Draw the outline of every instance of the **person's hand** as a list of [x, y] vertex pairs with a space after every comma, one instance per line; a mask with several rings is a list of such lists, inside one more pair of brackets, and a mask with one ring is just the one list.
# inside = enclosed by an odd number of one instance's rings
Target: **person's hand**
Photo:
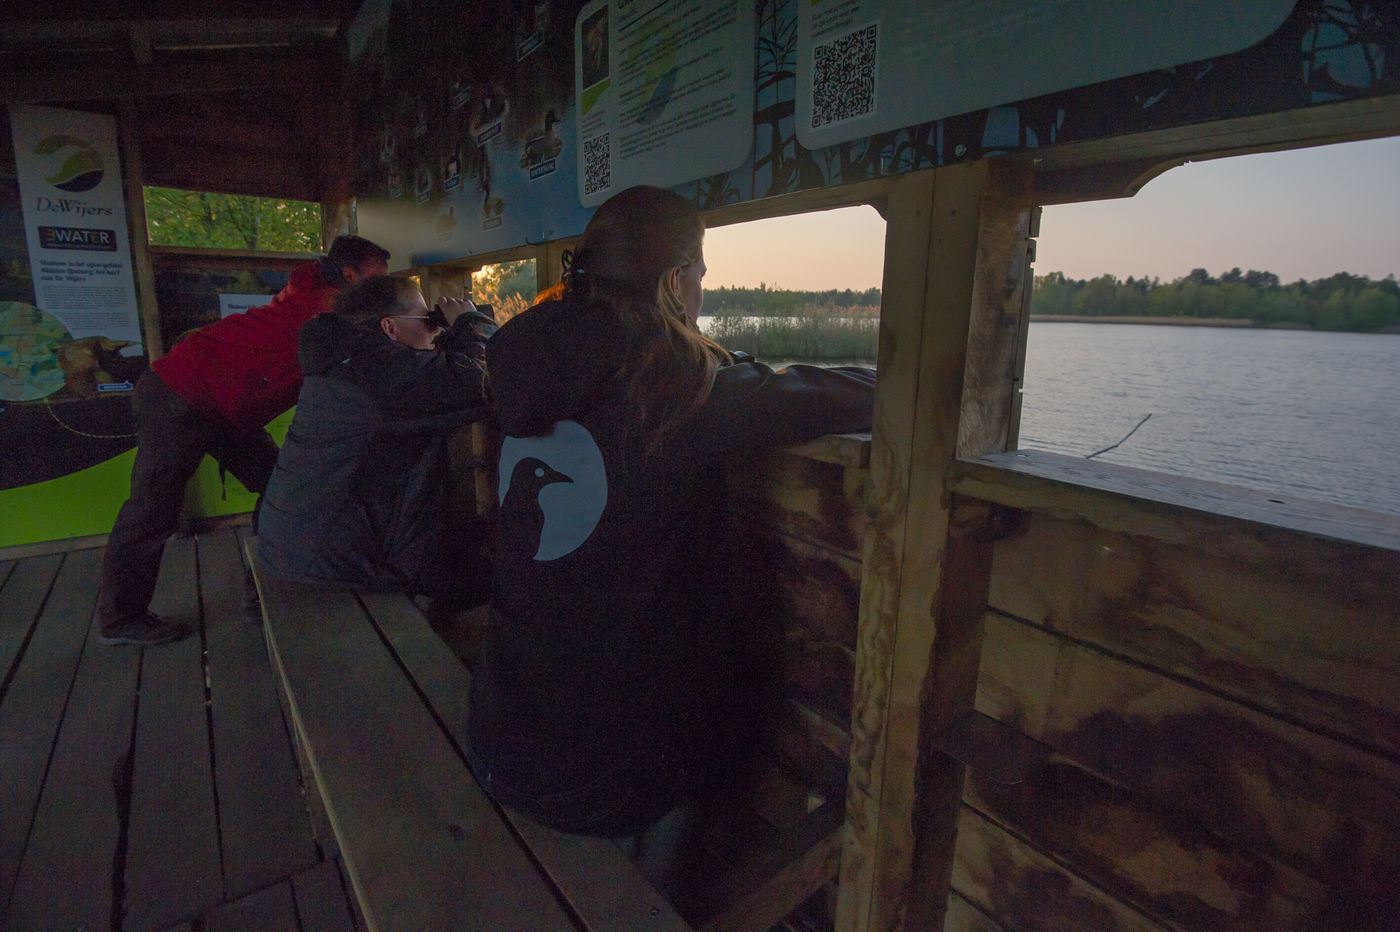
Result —
[[448, 327], [452, 326], [455, 321], [464, 313], [475, 310], [475, 306], [470, 301], [444, 296], [439, 298], [435, 304], [435, 309], [440, 311]]

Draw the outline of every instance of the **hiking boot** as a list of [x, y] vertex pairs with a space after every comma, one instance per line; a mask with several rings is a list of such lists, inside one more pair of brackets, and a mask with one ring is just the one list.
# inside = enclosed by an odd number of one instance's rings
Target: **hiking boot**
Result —
[[110, 645], [131, 644], [150, 646], [178, 641], [192, 632], [192, 627], [183, 623], [166, 620], [149, 611], [143, 617], [130, 620], [111, 626], [103, 624], [97, 637], [99, 643]]

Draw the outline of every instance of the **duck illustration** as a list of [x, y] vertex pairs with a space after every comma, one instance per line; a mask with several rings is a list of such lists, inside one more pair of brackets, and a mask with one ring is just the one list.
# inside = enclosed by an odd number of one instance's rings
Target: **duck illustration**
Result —
[[551, 107], [546, 113], [543, 123], [543, 134], [529, 141], [524, 150], [520, 160], [520, 168], [528, 168], [557, 157], [561, 151], [563, 143], [554, 130], [555, 124], [559, 121]]
[[104, 336], [93, 336], [71, 340], [63, 344], [58, 351], [59, 364], [64, 375], [65, 388], [81, 397], [95, 397], [99, 392], [98, 385], [132, 380], [139, 371], [140, 360], [122, 357], [118, 351], [133, 344], [129, 341], [111, 339]]

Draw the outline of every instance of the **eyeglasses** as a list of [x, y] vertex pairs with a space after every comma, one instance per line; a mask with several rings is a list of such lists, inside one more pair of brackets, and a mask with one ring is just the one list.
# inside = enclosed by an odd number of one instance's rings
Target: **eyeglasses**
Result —
[[433, 315], [385, 315], [388, 317], [395, 319], [410, 319], [429, 320], [433, 319]]

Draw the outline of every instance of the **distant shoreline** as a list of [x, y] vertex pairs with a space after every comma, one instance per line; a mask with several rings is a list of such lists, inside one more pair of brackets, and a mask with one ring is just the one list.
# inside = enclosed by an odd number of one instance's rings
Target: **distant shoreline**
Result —
[[[1343, 333], [1400, 334], [1400, 325], [1390, 325], [1371, 331], [1353, 331], [1321, 329], [1294, 322], [1278, 322], [1262, 324], [1247, 318], [1215, 318], [1136, 316], [1102, 316], [1047, 314], [1031, 314], [1030, 322], [1059, 322], [1101, 324], [1175, 326], [1271, 330], [1291, 330], [1321, 333]], [[714, 321], [714, 315], [700, 315], [701, 321]]]
[[1247, 318], [1209, 318], [1130, 316], [1094, 316], [1043, 314], [1034, 314], [1029, 318], [1033, 322], [1063, 322], [1109, 324], [1131, 324], [1233, 328], [1248, 328], [1264, 330], [1293, 330], [1322, 333], [1335, 332], [1362, 332], [1376, 334], [1400, 334], [1400, 327], [1391, 325], [1370, 331], [1321, 330], [1317, 328], [1290, 322], [1279, 322], [1261, 325]]
[[[1046, 314], [1033, 314], [1030, 318], [1031, 322], [1063, 322], [1119, 324], [1139, 324], [1238, 328], [1259, 326], [1253, 321], [1245, 318], [1202, 318], [1180, 317], [1126, 316], [1093, 316]], [[1313, 329], [1301, 325], [1289, 324], [1281, 324], [1259, 329]]]

